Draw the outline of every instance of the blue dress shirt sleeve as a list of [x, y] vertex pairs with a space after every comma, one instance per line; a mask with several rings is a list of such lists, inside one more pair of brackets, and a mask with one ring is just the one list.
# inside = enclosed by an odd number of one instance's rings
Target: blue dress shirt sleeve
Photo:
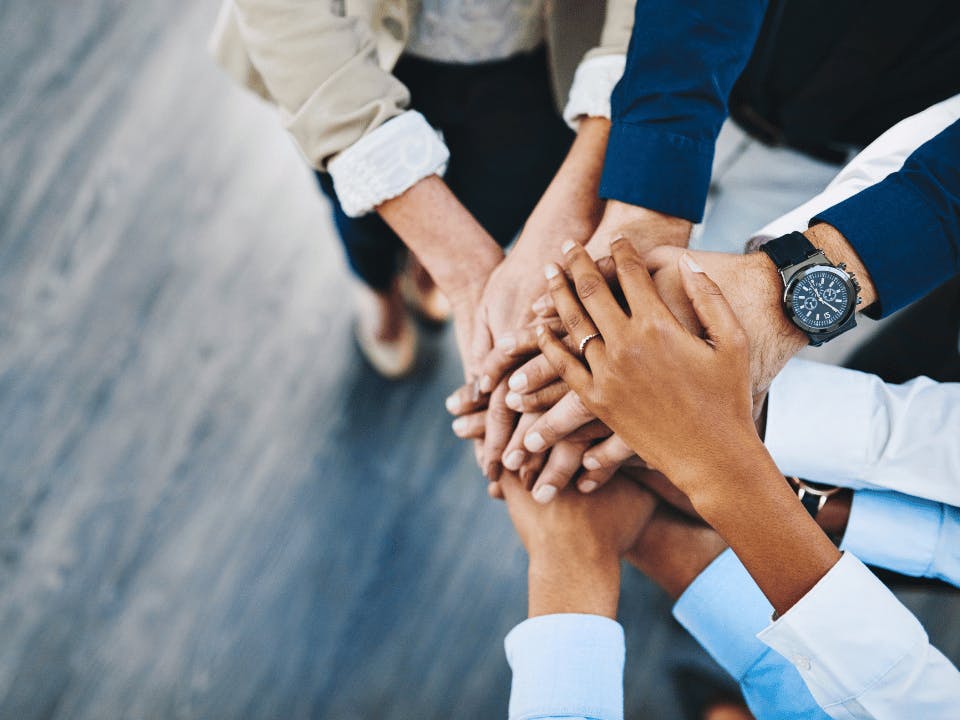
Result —
[[867, 313], [876, 316], [888, 315], [923, 296], [960, 271], [960, 121], [956, 121], [908, 157], [902, 169], [875, 185], [815, 216], [811, 222], [825, 222], [837, 228], [854, 248], [867, 269], [876, 288], [879, 303]]
[[735, 554], [729, 548], [704, 570], [685, 591], [674, 606], [673, 615], [721, 666], [739, 683], [748, 707], [758, 720], [813, 720], [827, 717], [813, 698], [796, 668], [780, 655], [758, 640], [756, 635], [769, 625], [773, 609]]
[[509, 720], [623, 720], [623, 673], [625, 657], [624, 632], [617, 622], [601, 616], [585, 614], [553, 614], [528, 619], [515, 627], [505, 638], [506, 656], [513, 672], [509, 711]]
[[852, 553], [867, 564], [892, 570], [911, 576], [936, 578], [960, 587], [960, 509], [940, 503], [894, 492], [884, 491], [859, 490], [854, 493], [850, 514], [841, 548]]
[[600, 189], [600, 195], [697, 222], [701, 221], [710, 178], [715, 141], [726, 115], [731, 88], [748, 61], [762, 23], [767, 0], [726, 0], [722, 2], [696, 2], [692, 0], [639, 0], [636, 4], [634, 25], [624, 73], [611, 96], [612, 123]]

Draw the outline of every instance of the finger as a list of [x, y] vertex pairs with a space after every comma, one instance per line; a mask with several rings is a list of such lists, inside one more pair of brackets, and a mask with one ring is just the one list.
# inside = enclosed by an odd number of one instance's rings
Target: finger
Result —
[[681, 278], [684, 289], [706, 334], [707, 341], [714, 346], [734, 345], [742, 348], [747, 341], [745, 332], [733, 310], [717, 285], [703, 270], [689, 253], [683, 253], [679, 261]]
[[501, 382], [494, 390], [490, 397], [490, 401], [486, 414], [486, 420], [484, 444], [483, 467], [486, 475], [491, 479], [496, 479], [496, 475], [500, 467], [500, 458], [513, 432], [517, 419], [517, 415], [507, 407], [504, 401], [508, 390], [506, 382]]
[[471, 382], [463, 385], [446, 398], [445, 403], [446, 409], [453, 415], [463, 415], [473, 413], [486, 407], [488, 400], [487, 396], [478, 394], [476, 384]]
[[534, 485], [532, 492], [532, 498], [543, 505], [552, 501], [558, 492], [569, 484], [572, 479], [581, 468], [581, 457], [587, 445], [580, 443], [575, 443], [568, 441], [560, 441], [551, 451], [544, 467]]
[[487, 485], [487, 492], [489, 496], [493, 499], [498, 500], [503, 500], [505, 499], [502, 488], [499, 482], [489, 482]]
[[612, 432], [601, 420], [593, 420], [568, 435], [566, 439], [573, 441], [583, 441], [591, 443], [599, 439], [604, 439], [610, 436]]
[[[556, 308], [552, 298], [549, 293], [545, 293], [535, 300], [531, 308], [537, 316], [545, 318], [552, 318], [556, 316]], [[619, 284], [616, 273], [616, 268], [611, 256], [605, 256], [596, 261], [598, 269], [604, 278], [611, 286]]]
[[[594, 324], [602, 334], [610, 334], [616, 332], [620, 322], [625, 318], [623, 311], [617, 302], [606, 280], [601, 273], [596, 264], [584, 248], [575, 242], [568, 241], [562, 248], [566, 270], [572, 278], [577, 296]], [[564, 318], [562, 307], [559, 317]]]
[[539, 354], [518, 368], [508, 379], [509, 389], [521, 393], [529, 393], [558, 381], [558, 376], [549, 360], [544, 355]]
[[522, 483], [525, 488], [531, 489], [547, 461], [548, 453], [537, 453], [539, 454], [528, 455], [521, 468], [519, 474]]
[[575, 392], [570, 392], [556, 405], [538, 418], [528, 431], [524, 437], [524, 446], [528, 452], [541, 452], [554, 445], [595, 418], [594, 414], [585, 407]]
[[561, 320], [572, 341], [579, 351], [582, 346], [588, 362], [598, 362], [602, 357], [601, 342], [597, 342], [603, 338], [596, 338], [587, 342], [585, 346], [581, 345], [586, 338], [598, 335], [597, 327], [572, 290], [566, 276], [562, 274], [556, 265], [551, 264], [546, 267], [545, 275], [547, 276], [551, 294], [553, 298]]
[[[480, 375], [478, 386], [481, 392], [488, 393], [500, 382], [507, 371], [518, 365], [526, 358], [539, 352], [535, 324], [501, 335], [497, 340], [493, 349], [485, 358], [481, 366]], [[554, 318], [547, 323], [555, 333], [561, 333], [562, 327], [559, 318]]]
[[613, 434], [612, 436], [589, 449], [585, 454], [583, 461], [584, 468], [593, 471], [612, 468], [616, 469], [635, 456], [635, 452], [617, 435]]
[[616, 473], [619, 467], [612, 467], [608, 468], [602, 468], [597, 470], [583, 471], [577, 481], [577, 488], [581, 493], [588, 494], [593, 492], [607, 483]]
[[655, 273], [654, 282], [658, 293], [679, 323], [691, 333], [698, 336], [702, 334], [702, 328], [680, 280], [679, 269], [675, 264], [668, 268]]
[[639, 312], [646, 313], [658, 313], [670, 314], [656, 290], [654, 282], [646, 265], [633, 244], [625, 238], [617, 237], [611, 243], [611, 253], [615, 262], [622, 291], [633, 316]]
[[452, 429], [457, 436], [464, 439], [480, 439], [484, 437], [487, 411], [482, 411], [461, 416], [452, 421]]
[[535, 412], [549, 409], [565, 395], [569, 389], [563, 381], [558, 381], [531, 393], [523, 394], [511, 391], [506, 395], [506, 403], [510, 408], [519, 412]]
[[515, 472], [520, 470], [528, 455], [523, 445], [523, 438], [527, 431], [535, 422], [539, 417], [539, 413], [525, 413], [520, 416], [516, 427], [505, 449], [501, 458], [501, 462], [506, 469]]

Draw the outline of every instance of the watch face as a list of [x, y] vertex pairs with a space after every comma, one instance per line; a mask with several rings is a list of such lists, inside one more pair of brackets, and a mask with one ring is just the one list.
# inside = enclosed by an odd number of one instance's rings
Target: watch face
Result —
[[828, 266], [815, 266], [801, 272], [790, 284], [786, 299], [794, 320], [801, 328], [813, 332], [825, 332], [835, 329], [849, 318], [855, 301], [848, 278], [841, 270]]

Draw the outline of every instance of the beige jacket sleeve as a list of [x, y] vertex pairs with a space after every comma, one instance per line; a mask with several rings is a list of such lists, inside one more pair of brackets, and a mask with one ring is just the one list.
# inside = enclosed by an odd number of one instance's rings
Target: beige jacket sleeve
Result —
[[[379, 48], [370, 21], [384, 22], [384, 18], [346, 17], [335, 12], [332, 0], [232, 0], [224, 5], [215, 36], [237, 32], [242, 39], [246, 58], [233, 58], [226, 54], [232, 45], [223, 42], [213, 48], [220, 61], [237, 80], [256, 90], [277, 104], [283, 122], [310, 163], [324, 171], [329, 159], [350, 146], [373, 129], [404, 112], [411, 100], [407, 88], [381, 65], [381, 56], [391, 54], [392, 48]], [[384, 65], [393, 66], [394, 56], [384, 58]], [[407, 22], [403, 19], [388, 18], [391, 22]]]

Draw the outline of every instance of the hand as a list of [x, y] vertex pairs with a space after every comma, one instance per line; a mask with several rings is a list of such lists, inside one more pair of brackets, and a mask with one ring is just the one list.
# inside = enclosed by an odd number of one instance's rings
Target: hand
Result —
[[513, 522], [530, 558], [529, 575], [529, 613], [531, 617], [544, 614], [577, 612], [616, 617], [620, 575], [619, 562], [624, 552], [634, 545], [654, 510], [655, 501], [652, 495], [630, 480], [619, 478], [612, 481], [602, 490], [587, 498], [571, 490], [561, 491], [553, 502], [545, 506], [533, 500], [514, 473], [503, 473], [500, 483]]
[[680, 272], [684, 290], [706, 332], [705, 340], [686, 331], [662, 301], [636, 249], [623, 239], [610, 246], [628, 308], [623, 310], [587, 253], [580, 247], [565, 245], [567, 267], [577, 291], [576, 296], [557, 266], [549, 267], [551, 294], [565, 326], [574, 341], [597, 333], [601, 335], [584, 347], [588, 368], [545, 328], [541, 335], [541, 348], [560, 376], [591, 410], [652, 467], [664, 473], [697, 505], [694, 485], [701, 475], [737, 450], [760, 445], [753, 422], [749, 374], [749, 347], [747, 337], [716, 285], [685, 253]]

